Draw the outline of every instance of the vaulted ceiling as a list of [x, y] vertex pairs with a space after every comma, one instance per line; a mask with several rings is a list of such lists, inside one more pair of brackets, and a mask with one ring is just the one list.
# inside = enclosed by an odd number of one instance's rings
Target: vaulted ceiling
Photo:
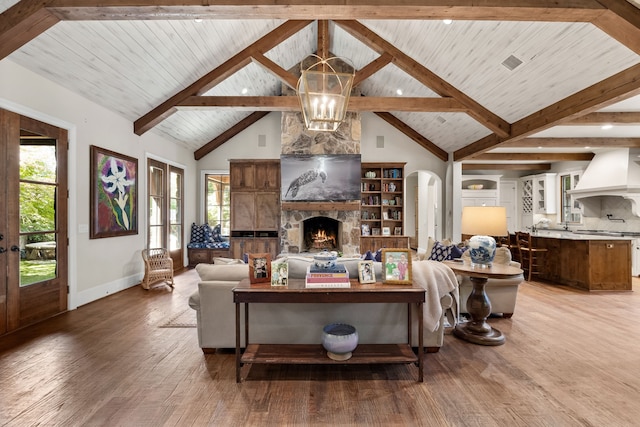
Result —
[[[360, 97], [352, 97], [349, 110], [373, 112], [443, 160], [451, 154], [469, 169], [545, 168], [552, 161], [588, 158], [595, 147], [640, 146], [640, 10], [636, 1], [612, 0], [447, 1], [387, 0], [327, 0], [315, 2], [266, 0], [241, 1], [158, 1], [0, 0], [0, 55], [59, 84], [133, 121], [134, 133], [155, 132], [192, 150], [199, 159], [271, 111], [300, 110], [296, 98], [282, 95], [282, 85], [296, 87], [296, 65], [311, 53], [344, 57], [354, 63]], [[604, 132], [600, 126], [607, 122], [615, 126]]]

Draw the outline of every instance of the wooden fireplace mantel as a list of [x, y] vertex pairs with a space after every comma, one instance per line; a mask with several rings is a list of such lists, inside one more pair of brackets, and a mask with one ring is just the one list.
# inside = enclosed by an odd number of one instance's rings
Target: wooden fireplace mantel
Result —
[[332, 202], [328, 201], [326, 202], [282, 202], [281, 207], [282, 211], [351, 211], [360, 210], [360, 201], [350, 201]]

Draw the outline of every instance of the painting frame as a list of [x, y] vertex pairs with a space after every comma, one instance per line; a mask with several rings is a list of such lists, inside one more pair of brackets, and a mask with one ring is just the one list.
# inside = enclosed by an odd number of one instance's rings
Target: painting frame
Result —
[[359, 282], [363, 284], [374, 283], [376, 282], [376, 278], [374, 268], [374, 262], [369, 260], [358, 261], [358, 272]]
[[386, 248], [382, 250], [382, 267], [383, 283], [389, 284], [412, 285], [412, 262], [411, 253], [409, 249], [399, 248]]
[[138, 234], [138, 159], [106, 149], [90, 145], [90, 239], [125, 236]]
[[249, 274], [250, 284], [266, 283], [271, 283], [271, 255], [268, 253], [248, 253]]

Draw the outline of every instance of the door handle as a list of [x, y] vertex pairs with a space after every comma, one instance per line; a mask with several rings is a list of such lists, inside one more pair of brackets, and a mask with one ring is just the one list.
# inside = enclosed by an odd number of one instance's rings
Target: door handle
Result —
[[11, 246], [11, 251], [15, 252], [19, 252], [20, 250], [20, 248], [16, 245]]
[[4, 247], [0, 247], [0, 253], [2, 253], [6, 252], [6, 249]]
[[3, 234], [0, 234], [0, 241], [3, 240], [4, 237]]

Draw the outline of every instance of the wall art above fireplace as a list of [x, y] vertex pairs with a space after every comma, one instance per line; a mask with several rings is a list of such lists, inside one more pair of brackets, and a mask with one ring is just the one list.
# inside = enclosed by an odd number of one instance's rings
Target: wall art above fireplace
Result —
[[281, 155], [281, 198], [282, 202], [301, 201], [347, 201], [360, 200], [360, 192], [361, 156], [357, 154], [325, 154], [321, 155]]

